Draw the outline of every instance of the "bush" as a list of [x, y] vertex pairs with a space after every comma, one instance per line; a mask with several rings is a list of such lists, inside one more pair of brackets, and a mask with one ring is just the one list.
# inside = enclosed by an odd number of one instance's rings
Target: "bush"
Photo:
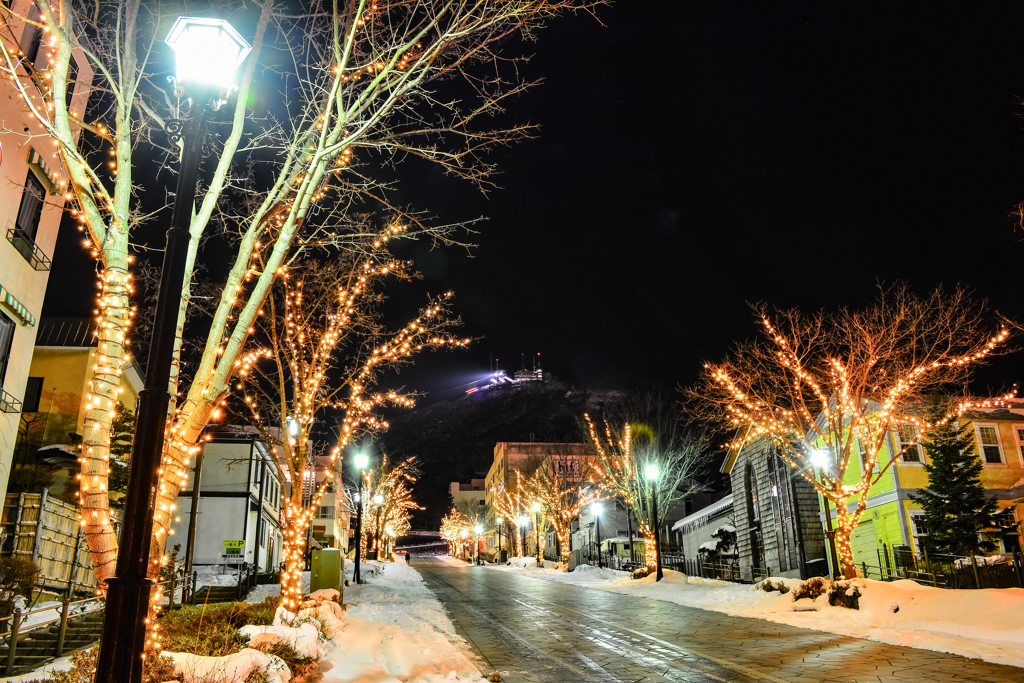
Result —
[[269, 625], [273, 623], [277, 598], [269, 598], [261, 604], [233, 603], [190, 606], [164, 612], [158, 622], [163, 650], [174, 652], [187, 652], [202, 656], [223, 656], [238, 651], [246, 646], [247, 640], [238, 634], [238, 629], [246, 624]]
[[[71, 655], [71, 668], [64, 671], [53, 671], [48, 674], [49, 678], [31, 682], [35, 683], [93, 683], [97, 663], [98, 647], [93, 647], [87, 650], [74, 651]], [[142, 683], [161, 683], [174, 679], [176, 675], [173, 664], [167, 659], [159, 657], [147, 657], [144, 661]]]
[[[838, 606], [850, 609], [859, 609], [859, 599], [861, 595], [858, 587], [850, 581], [840, 581], [830, 585], [828, 596], [830, 606]], [[898, 605], [894, 611], [898, 611]]]
[[814, 600], [830, 591], [831, 581], [822, 577], [813, 577], [803, 582], [796, 590], [793, 595], [793, 601], [806, 598]]
[[6, 617], [13, 614], [17, 597], [23, 597], [29, 600], [37, 581], [39, 569], [31, 560], [21, 557], [5, 557], [0, 559], [0, 617]]
[[641, 579], [649, 575], [651, 571], [648, 567], [644, 566], [636, 569], [632, 571], [629, 575], [631, 579]]
[[785, 582], [781, 581], [777, 583], [772, 583], [770, 579], [766, 579], [759, 584], [755, 586], [755, 589], [759, 589], [765, 592], [771, 592], [776, 591], [782, 594], [786, 594], [790, 592], [790, 587]]

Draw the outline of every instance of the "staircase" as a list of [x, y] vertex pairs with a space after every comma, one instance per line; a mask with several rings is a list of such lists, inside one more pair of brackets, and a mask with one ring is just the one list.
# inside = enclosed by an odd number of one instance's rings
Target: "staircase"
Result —
[[[29, 672], [40, 667], [56, 658], [56, 651], [59, 634], [59, 624], [52, 624], [45, 628], [19, 634], [11, 676]], [[70, 617], [66, 629], [62, 657], [75, 650], [84, 648], [98, 642], [102, 632], [104, 612], [101, 610], [78, 617]], [[8, 647], [4, 646], [0, 648], [0, 674], [3, 673], [8, 654]]]
[[[205, 586], [196, 591], [194, 603], [196, 605], [217, 603], [234, 602], [239, 600], [239, 591], [237, 586]], [[243, 587], [242, 597], [244, 598], [245, 592]]]

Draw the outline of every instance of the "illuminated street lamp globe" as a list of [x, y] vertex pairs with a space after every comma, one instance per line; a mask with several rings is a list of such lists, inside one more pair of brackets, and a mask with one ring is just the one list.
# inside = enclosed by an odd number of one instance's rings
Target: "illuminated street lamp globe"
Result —
[[649, 480], [656, 480], [660, 474], [659, 467], [655, 464], [650, 464], [645, 467], [645, 477]]
[[484, 528], [480, 525], [476, 525], [475, 528], [475, 533], [478, 535], [482, 534]]
[[463, 529], [460, 534], [461, 538], [465, 539], [467, 537], [468, 533], [468, 531], [467, 530]]
[[822, 449], [816, 449], [811, 452], [811, 460], [812, 466], [818, 469], [824, 469], [828, 467], [830, 453], [828, 449]]
[[598, 517], [602, 514], [603, 510], [603, 506], [599, 503], [593, 503], [591, 506], [591, 511], [593, 515]]
[[368, 465], [368, 456], [365, 454], [358, 454], [354, 456], [354, 462], [356, 467], [360, 470], [365, 469]]
[[499, 516], [496, 519], [496, 523], [500, 525], [501, 524], [504, 522], [503, 517]]
[[190, 17], [179, 17], [168, 34], [165, 42], [175, 51], [177, 66], [177, 82], [178, 86], [193, 85], [226, 88], [233, 84], [234, 74], [251, 50], [249, 43], [225, 20]]
[[519, 519], [519, 522], [520, 526], [524, 526], [524, 527], [528, 524], [529, 518], [525, 515], [521, 515]]
[[373, 499], [373, 501], [376, 505], [380, 505], [383, 504], [384, 500], [384, 496], [380, 494], [376, 494]]
[[541, 509], [541, 504], [538, 502], [534, 502], [532, 508], [534, 512], [539, 512]]

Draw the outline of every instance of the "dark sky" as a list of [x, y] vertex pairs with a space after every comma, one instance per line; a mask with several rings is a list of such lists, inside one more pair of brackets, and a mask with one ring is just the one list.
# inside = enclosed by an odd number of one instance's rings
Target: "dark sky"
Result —
[[[569, 381], [616, 373], [673, 384], [693, 382], [702, 360], [720, 358], [732, 340], [750, 337], [755, 329], [745, 302], [760, 301], [808, 309], [869, 303], [877, 280], [905, 279], [922, 294], [939, 284], [970, 284], [999, 311], [1024, 320], [1020, 267], [1024, 256], [1024, 235], [1009, 214], [1024, 197], [1024, 36], [1024, 6], [1019, 3], [845, 3], [636, 2], [623, 0], [592, 17], [563, 18], [542, 31], [524, 73], [545, 83], [513, 103], [509, 116], [542, 125], [537, 139], [497, 153], [502, 189], [483, 197], [471, 187], [426, 168], [406, 168], [401, 198], [448, 221], [488, 215], [471, 259], [459, 250], [407, 249], [425, 275], [424, 283], [390, 293], [414, 301], [420, 292], [454, 290], [467, 335], [486, 337], [466, 353], [425, 357], [399, 377], [410, 388], [429, 390], [433, 399], [456, 396], [456, 387], [488, 370], [488, 356], [497, 355], [506, 369], [518, 368], [520, 353], [542, 352], [544, 368]], [[90, 303], [52, 290], [67, 287], [67, 278], [54, 277], [43, 314], [89, 314]], [[1020, 357], [1001, 358], [981, 379], [986, 387], [1017, 382], [1023, 369]], [[54, 259], [54, 273], [86, 258], [67, 234]]]

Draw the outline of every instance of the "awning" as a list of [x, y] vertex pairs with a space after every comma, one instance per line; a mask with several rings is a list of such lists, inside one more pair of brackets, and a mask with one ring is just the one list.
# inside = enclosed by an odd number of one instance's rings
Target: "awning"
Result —
[[28, 162], [29, 166], [48, 187], [49, 194], [54, 195], [60, 194], [61, 190], [60, 184], [57, 177], [43, 159], [42, 155], [30, 146]]
[[15, 298], [6, 287], [0, 285], [0, 302], [10, 310], [20, 319], [23, 326], [36, 326], [37, 320], [22, 303]]

